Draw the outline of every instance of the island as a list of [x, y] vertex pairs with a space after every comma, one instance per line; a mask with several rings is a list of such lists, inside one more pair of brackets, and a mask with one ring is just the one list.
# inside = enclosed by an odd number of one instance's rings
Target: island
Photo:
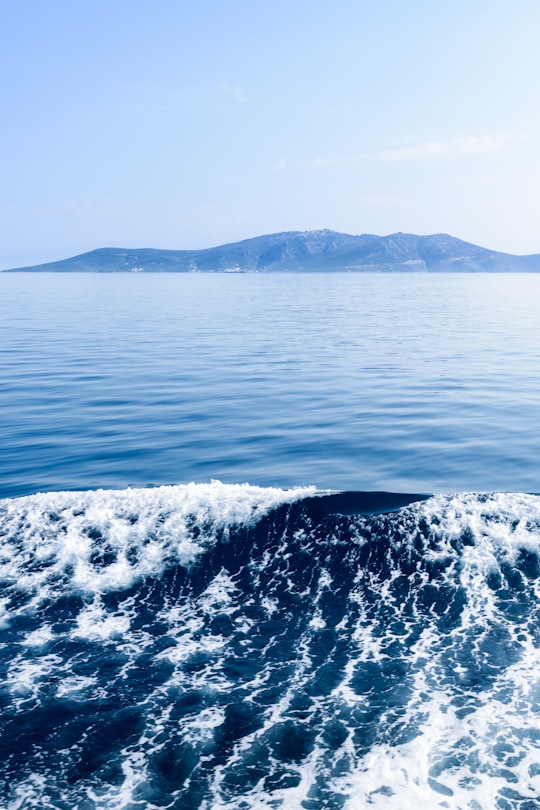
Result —
[[104, 247], [69, 258], [28, 267], [13, 268], [2, 272], [88, 272], [109, 273], [113, 272], [150, 273], [261, 273], [284, 272], [426, 272], [430, 273], [479, 272], [540, 272], [540, 254], [516, 255], [490, 250], [464, 241], [447, 234], [417, 235], [400, 232], [385, 236], [368, 234], [354, 235], [324, 229], [285, 232], [259, 236], [237, 242], [199, 250], [163, 250], [151, 248], [132, 249]]

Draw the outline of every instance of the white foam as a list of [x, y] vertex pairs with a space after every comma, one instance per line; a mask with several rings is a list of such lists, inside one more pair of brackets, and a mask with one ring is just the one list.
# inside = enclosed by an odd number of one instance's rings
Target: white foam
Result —
[[524, 799], [535, 800], [540, 794], [540, 777], [531, 775], [530, 767], [536, 760], [535, 751], [520, 747], [515, 734], [522, 729], [535, 730], [533, 715], [522, 717], [515, 707], [504, 706], [496, 701], [487, 701], [465, 718], [458, 717], [454, 708], [448, 705], [448, 696], [444, 693], [432, 693], [431, 699], [422, 705], [422, 712], [427, 718], [419, 727], [419, 734], [411, 743], [395, 746], [383, 744], [373, 746], [369, 753], [354, 765], [351, 773], [333, 785], [335, 790], [349, 797], [344, 807], [349, 810], [367, 806], [388, 810], [431, 810], [436, 807], [488, 810], [499, 806], [500, 791], [508, 787], [508, 779], [501, 771], [504, 767], [496, 759], [493, 752], [495, 743], [501, 739], [510, 743], [520, 762], [512, 768], [516, 775], [516, 789]]
[[89, 690], [96, 687], [97, 681], [95, 677], [75, 676], [64, 678], [57, 688], [56, 695], [59, 698], [67, 698], [71, 700], [78, 700], [82, 701], [87, 699]]
[[36, 658], [26, 658], [21, 655], [15, 657], [8, 669], [6, 680], [6, 684], [13, 695], [20, 695], [26, 698], [37, 698], [42, 686], [50, 680], [53, 674], [58, 672], [62, 664], [62, 660], [59, 656], [50, 654]]
[[[226, 536], [232, 527], [253, 524], [274, 507], [314, 494], [314, 487], [285, 490], [244, 485], [227, 485], [213, 481], [209, 484], [191, 484], [150, 489], [130, 489], [119, 491], [62, 492], [41, 494], [0, 501], [0, 578], [4, 583], [28, 594], [27, 606], [35, 610], [45, 599], [70, 591], [86, 594], [97, 594], [128, 587], [144, 577], [158, 575], [169, 565], [190, 565], [221, 534]], [[0, 620], [8, 620], [5, 611]]]
[[43, 799], [47, 784], [47, 778], [41, 774], [31, 773], [24, 781], [15, 787], [13, 800], [9, 802], [7, 810], [26, 810], [26, 808], [37, 808], [43, 806]]
[[239, 591], [229, 574], [223, 568], [213, 579], [204, 592], [198, 604], [206, 614], [223, 613], [229, 614], [235, 612], [234, 597]]
[[93, 641], [103, 642], [109, 640], [119, 640], [128, 633], [130, 626], [130, 617], [123, 612], [110, 613], [105, 610], [99, 597], [95, 597], [93, 602], [80, 612], [77, 616], [77, 628], [72, 632], [73, 637]]
[[267, 597], [263, 597], [260, 602], [261, 606], [265, 611], [268, 616], [270, 617], [279, 610], [278, 600], [275, 598]]
[[0, 630], [6, 629], [9, 625], [9, 612], [8, 607], [10, 599], [3, 597], [5, 598], [0, 598]]
[[54, 638], [54, 634], [50, 626], [46, 624], [29, 633], [28, 633], [21, 643], [25, 646], [30, 647], [42, 647], [46, 645]]
[[[344, 637], [348, 657], [330, 694], [313, 694], [312, 685], [318, 669], [330, 660], [312, 657], [326, 624], [325, 596], [340, 587], [339, 572], [322, 569], [306, 594], [303, 628], [291, 653], [293, 667], [272, 704], [263, 703], [256, 728], [233, 742], [224, 762], [215, 768], [200, 808], [236, 810], [239, 805], [256, 810], [284, 807], [295, 810], [315, 801], [317, 789], [343, 798], [346, 810], [372, 807], [387, 810], [494, 810], [504, 790], [513, 787], [532, 805], [540, 793], [540, 776], [536, 774], [536, 732], [540, 690], [540, 653], [535, 643], [536, 619], [508, 619], [485, 578], [505, 560], [512, 561], [523, 547], [539, 552], [540, 497], [501, 494], [442, 496], [404, 510], [412, 531], [396, 532], [396, 542], [406, 547], [421, 519], [427, 522], [425, 557], [443, 562], [432, 581], [427, 566], [410, 574], [412, 599], [405, 605], [397, 580], [404, 573], [396, 568], [384, 576], [369, 567], [358, 571], [342, 621], [327, 628]], [[124, 650], [133, 662], [153, 640], [137, 627], [137, 600], [131, 596], [108, 610], [102, 592], [180, 562], [189, 563], [231, 525], [231, 507], [221, 510], [220, 499], [240, 501], [233, 510], [238, 522], [249, 524], [271, 506], [305, 496], [307, 491], [282, 492], [213, 484], [178, 493], [175, 488], [108, 493], [62, 493], [55, 506], [35, 507], [36, 532], [24, 509], [13, 518], [20, 521], [21, 554], [30, 564], [35, 601], [68, 587], [85, 594], [85, 604], [70, 630], [72, 636]], [[124, 777], [121, 785], [87, 789], [88, 806], [119, 810], [141, 804], [141, 789], [157, 778], [152, 768], [152, 754], [167, 746], [168, 720], [177, 694], [202, 693], [206, 704], [183, 714], [173, 732], [196, 748], [200, 763], [213, 755], [216, 736], [226, 717], [226, 700], [257, 703], [259, 692], [276, 685], [273, 658], [264, 664], [265, 650], [248, 644], [252, 620], [242, 609], [256, 597], [268, 618], [280, 612], [278, 584], [300, 593], [289, 564], [291, 550], [284, 535], [275, 554], [285, 560], [282, 583], [277, 576], [261, 587], [258, 578], [272, 559], [263, 552], [250, 569], [255, 596], [239, 588], [242, 578], [220, 569], [204, 590], [166, 597], [156, 619], [167, 624], [168, 647], [155, 652], [155, 660], [171, 663], [173, 672], [144, 699], [146, 724], [140, 738], [118, 753]], [[405, 690], [398, 697], [400, 715], [392, 717], [392, 701], [372, 723], [379, 735], [367, 754], [358, 739], [359, 723], [373, 696], [358, 680], [367, 662], [383, 667], [390, 658], [403, 656]], [[69, 700], [93, 700], [99, 684], [91, 678], [60, 671], [54, 655], [28, 662], [20, 655], [13, 664], [8, 685], [21, 700], [38, 695], [41, 685], [62, 674], [55, 696]], [[467, 682], [467, 659], [448, 659], [470, 643], [472, 658], [486, 653], [481, 643], [492, 627], [502, 628], [519, 649], [514, 662], [501, 667], [498, 676], [474, 691]], [[246, 787], [241, 796], [231, 791], [231, 777], [254, 761], [265, 750], [265, 775], [285, 771], [298, 777], [297, 785], [268, 788], [263, 780]], [[271, 745], [277, 728], [290, 722], [315, 732], [304, 758], [284, 763]], [[446, 630], [439, 628], [445, 605], [427, 610], [416, 593], [431, 585], [461, 588], [467, 597]], [[223, 664], [240, 650], [262, 659], [249, 680], [230, 676]], [[19, 647], [27, 655], [39, 655], [53, 634], [46, 625], [27, 634]], [[334, 750], [324, 736], [325, 726], [337, 720], [345, 731], [343, 742]], [[16, 569], [15, 542], [2, 556], [6, 571], [25, 573], [23, 561]], [[90, 555], [108, 548], [115, 551], [116, 561], [96, 567]], [[401, 728], [411, 729], [408, 741], [392, 745]], [[511, 752], [506, 762], [495, 749], [502, 740]], [[228, 616], [222, 626], [235, 628], [220, 634], [216, 616]], [[299, 695], [310, 696], [300, 714], [295, 703]], [[472, 544], [458, 542], [466, 530], [475, 538]], [[192, 655], [198, 655], [197, 667], [183, 667]], [[192, 524], [203, 530], [204, 538], [190, 534]], [[540, 597], [538, 581], [527, 585]], [[98, 531], [101, 536], [92, 542], [88, 530]], [[505, 768], [516, 776], [513, 782], [504, 775]], [[294, 539], [310, 538], [300, 529]]]
[[[419, 518], [425, 517], [430, 523], [430, 530], [439, 540], [440, 554], [446, 550], [452, 557], [454, 553], [450, 545], [451, 541], [458, 539], [467, 531], [471, 533], [484, 559], [483, 568], [487, 571], [493, 564], [493, 550], [506, 553], [509, 561], [513, 561], [518, 550], [524, 548], [536, 553], [540, 552], [540, 496], [517, 493], [494, 493], [487, 495], [466, 493], [453, 496], [436, 496], [415, 506], [415, 511]], [[432, 521], [436, 515], [437, 523]]]
[[[540, 552], [540, 497], [500, 493], [487, 496], [474, 495], [438, 496], [407, 511], [417, 520], [424, 518], [435, 543], [423, 551], [424, 558], [444, 560], [438, 585], [447, 583], [462, 586], [466, 599], [454, 624], [442, 635], [435, 615], [408, 650], [407, 659], [414, 675], [401, 724], [416, 730], [413, 741], [396, 745], [381, 742], [370, 747], [369, 753], [359, 758], [351, 746], [347, 749], [351, 768], [347, 776], [331, 781], [332, 790], [346, 797], [345, 810], [370, 807], [386, 810], [430, 810], [441, 807], [456, 810], [493, 810], [510, 786], [527, 802], [536, 801], [540, 793], [540, 776], [536, 774], [536, 733], [540, 686], [540, 652], [534, 642], [537, 626], [513, 625], [497, 600], [497, 592], [488, 586], [486, 578], [504, 562], [514, 563], [521, 548]], [[461, 653], [464, 663], [482, 662], [486, 653], [482, 643], [494, 627], [520, 638], [516, 663], [502, 667], [494, 682], [484, 682], [481, 689], [467, 690], [464, 666], [455, 666], [453, 687], [449, 688], [449, 649], [459, 656], [463, 643], [470, 643], [470, 654]], [[333, 693], [349, 706], [362, 705], [363, 697], [351, 688], [357, 662], [368, 660], [380, 661], [393, 637], [387, 629], [384, 634], [365, 616], [360, 589], [349, 596], [352, 603], [358, 606], [360, 620], [353, 637], [358, 645], [358, 655], [348, 661], [343, 679]], [[379, 609], [390, 606], [397, 618], [403, 608], [391, 596], [392, 573], [382, 583], [359, 576], [378, 596]], [[510, 751], [507, 764], [496, 749], [502, 743]], [[538, 597], [538, 581], [530, 580], [527, 588]], [[504, 653], [504, 635], [498, 643]], [[471, 542], [459, 543], [465, 534]], [[452, 700], [462, 698], [456, 706]]]

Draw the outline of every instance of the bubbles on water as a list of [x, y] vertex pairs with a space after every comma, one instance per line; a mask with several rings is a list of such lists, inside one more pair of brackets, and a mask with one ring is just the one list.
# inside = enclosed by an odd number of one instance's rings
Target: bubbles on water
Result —
[[[24, 540], [7, 531], [6, 571], [27, 573], [23, 591], [13, 579], [11, 618], [0, 655], [4, 663], [4, 769], [11, 807], [74, 806], [104, 810], [169, 806], [231, 810], [260, 808], [425, 810], [439, 807], [481, 810], [531, 810], [540, 792], [538, 713], [540, 709], [539, 597], [540, 497], [520, 495], [440, 496], [393, 514], [368, 517], [319, 516], [300, 490], [287, 493], [213, 484], [199, 490], [66, 494], [2, 505], [8, 526], [23, 526]], [[129, 582], [113, 573], [120, 557], [131, 570]], [[183, 556], [186, 543], [198, 551]]]

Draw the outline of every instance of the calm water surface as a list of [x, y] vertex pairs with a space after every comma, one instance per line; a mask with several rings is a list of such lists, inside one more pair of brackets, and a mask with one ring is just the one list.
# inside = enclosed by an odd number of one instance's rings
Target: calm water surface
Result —
[[307, 484], [339, 489], [444, 492], [471, 490], [539, 491], [540, 431], [540, 277], [532, 275], [172, 275], [110, 275], [0, 274], [0, 496], [14, 496], [43, 490], [138, 486], [211, 480], [285, 486]]

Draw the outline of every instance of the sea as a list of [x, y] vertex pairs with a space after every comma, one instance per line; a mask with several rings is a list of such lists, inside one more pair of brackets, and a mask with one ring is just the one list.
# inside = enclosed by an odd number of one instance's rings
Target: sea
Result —
[[15, 810], [540, 810], [540, 275], [391, 273], [253, 274], [0, 274], [0, 808]]

